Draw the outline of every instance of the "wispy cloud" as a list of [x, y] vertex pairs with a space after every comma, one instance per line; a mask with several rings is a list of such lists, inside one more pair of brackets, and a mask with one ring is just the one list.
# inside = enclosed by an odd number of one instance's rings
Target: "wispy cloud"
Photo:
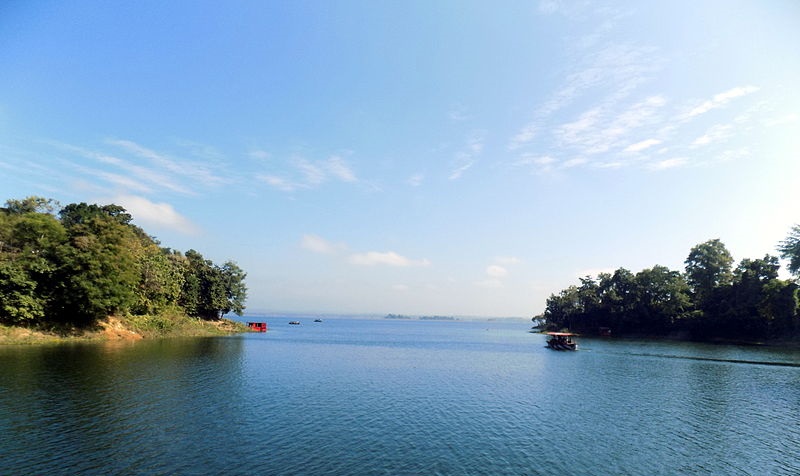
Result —
[[282, 174], [267, 173], [256, 175], [257, 179], [278, 190], [288, 192], [292, 192], [303, 189], [313, 189], [331, 180], [348, 183], [355, 183], [359, 182], [355, 173], [348, 163], [341, 157], [336, 154], [325, 160], [317, 161], [311, 161], [301, 157], [294, 157], [289, 164], [290, 170]]
[[662, 143], [662, 141], [657, 139], [647, 139], [642, 141], [632, 144], [628, 146], [624, 149], [624, 152], [639, 152], [643, 150], [647, 149], [653, 146], [658, 145]]
[[425, 178], [424, 174], [419, 173], [413, 175], [407, 179], [406, 183], [412, 187], [416, 187], [420, 186], [423, 182]]
[[420, 267], [429, 266], [430, 262], [426, 259], [414, 260], [400, 255], [393, 251], [383, 252], [370, 251], [365, 253], [359, 253], [351, 255], [349, 259], [350, 263], [361, 266], [370, 266], [383, 265], [397, 267]]
[[453, 121], [460, 122], [466, 121], [472, 118], [472, 115], [468, 112], [466, 107], [462, 105], [457, 105], [448, 113], [448, 117]]
[[708, 145], [714, 142], [718, 142], [726, 139], [732, 135], [733, 126], [729, 125], [714, 125], [703, 135], [697, 138], [691, 143], [690, 147], [695, 148]]
[[516, 135], [512, 137], [507, 148], [510, 150], [516, 150], [529, 143], [536, 137], [537, 130], [537, 126], [535, 122], [531, 122], [522, 127], [522, 128]]
[[477, 157], [482, 153], [484, 140], [481, 133], [475, 133], [467, 139], [467, 142], [463, 148], [463, 149], [456, 153], [453, 168], [449, 176], [448, 175], [449, 180], [457, 180], [478, 161]]
[[192, 185], [219, 186], [229, 182], [229, 180], [212, 169], [212, 163], [207, 160], [207, 155], [201, 160], [183, 160], [174, 158], [168, 154], [155, 151], [132, 141], [126, 140], [113, 139], [106, 141], [110, 144], [118, 147], [140, 158], [147, 159], [153, 165], [163, 172], [168, 172], [174, 177], [179, 177], [190, 181]]
[[302, 237], [301, 243], [301, 247], [312, 252], [322, 254], [334, 254], [346, 250], [347, 246], [341, 243], [332, 243], [319, 236], [311, 234], [307, 234]]
[[486, 274], [491, 278], [495, 278], [497, 279], [506, 277], [508, 275], [508, 271], [505, 267], [498, 265], [491, 265], [486, 268]]
[[713, 109], [721, 107], [725, 105], [732, 100], [755, 92], [759, 90], [759, 88], [754, 86], [739, 86], [715, 95], [710, 99], [705, 101], [691, 109], [686, 115], [689, 118], [703, 114]]
[[652, 170], [658, 171], [681, 167], [686, 165], [688, 162], [687, 158], [679, 157], [681, 158], [673, 158], [659, 161], [651, 164], [649, 167]]
[[271, 187], [284, 192], [293, 192], [300, 188], [306, 188], [303, 184], [295, 183], [288, 180], [282, 177], [266, 174], [256, 175], [256, 179], [265, 183]]

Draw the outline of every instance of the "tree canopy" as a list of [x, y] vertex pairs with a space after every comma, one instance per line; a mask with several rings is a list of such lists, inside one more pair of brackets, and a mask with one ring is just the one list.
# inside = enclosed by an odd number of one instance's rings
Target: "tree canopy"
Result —
[[[770, 338], [800, 338], [800, 322], [798, 318], [798, 285], [795, 281], [778, 279], [780, 266], [776, 256], [767, 255], [759, 259], [743, 259], [734, 270], [733, 257], [718, 238], [697, 245], [690, 250], [683, 273], [658, 265], [635, 274], [624, 268], [617, 269], [613, 274], [603, 273], [596, 280], [589, 276], [580, 279], [580, 285], [574, 285], [548, 298], [544, 313], [534, 319], [542, 319], [549, 330], [569, 329], [576, 332], [597, 333], [603, 327], [612, 328], [615, 334], [679, 335], [699, 339], [719, 338], [749, 341]], [[800, 269], [800, 226], [795, 226], [787, 239], [778, 246], [781, 256], [790, 261], [790, 269], [796, 276], [800, 270], [792, 267], [793, 260]]]
[[242, 315], [246, 298], [245, 272], [230, 260], [221, 266], [203, 258], [199, 252], [190, 249], [186, 254], [159, 246], [158, 242], [132, 223], [132, 216], [119, 205], [69, 204], [61, 209], [56, 201], [39, 197], [29, 197], [22, 200], [8, 200], [0, 212], [0, 322], [11, 324], [59, 324], [85, 326], [112, 314], [157, 314], [176, 307], [181, 308], [187, 315], [208, 319], [217, 319], [230, 311]]

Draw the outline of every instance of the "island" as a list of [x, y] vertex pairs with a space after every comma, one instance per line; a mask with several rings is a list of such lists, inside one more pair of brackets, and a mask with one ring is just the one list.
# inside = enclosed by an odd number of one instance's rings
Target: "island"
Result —
[[32, 196], [21, 200], [9, 199], [0, 211], [0, 342], [13, 343], [33, 341], [41, 334], [45, 340], [66, 336], [85, 338], [139, 338], [153, 336], [241, 332], [248, 329], [243, 325], [223, 318], [229, 311], [242, 316], [246, 298], [245, 272], [232, 260], [219, 265], [204, 258], [200, 252], [191, 249], [185, 253], [161, 246], [159, 242], [132, 222], [132, 217], [122, 206], [75, 203], [62, 206], [55, 200]]
[[[580, 278], [580, 282], [547, 298], [545, 311], [532, 319], [545, 331], [568, 331], [591, 335], [638, 336], [657, 336], [691, 340], [752, 343], [800, 341], [800, 322], [798, 318], [799, 290], [797, 279], [780, 279], [778, 257], [769, 254], [759, 259], [742, 259], [735, 268], [732, 255], [718, 238], [694, 246], [685, 261], [685, 271], [681, 272], [659, 265], [634, 273], [621, 267], [613, 272]], [[787, 238], [777, 246], [782, 258], [789, 260], [789, 272], [800, 278], [800, 226], [795, 225]]]

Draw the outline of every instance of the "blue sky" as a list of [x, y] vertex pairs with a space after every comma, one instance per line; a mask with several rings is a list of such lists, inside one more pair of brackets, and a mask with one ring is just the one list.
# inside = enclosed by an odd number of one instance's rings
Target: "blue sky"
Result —
[[0, 13], [0, 200], [40, 195], [66, 202], [120, 203], [134, 215], [135, 222], [167, 246], [185, 251], [193, 247], [218, 264], [231, 258], [248, 272], [249, 310], [258, 311], [529, 316], [542, 312], [547, 296], [577, 282], [579, 276], [625, 267], [635, 272], [658, 263], [680, 271], [692, 245], [720, 237], [737, 260], [775, 254], [775, 246], [800, 219], [800, 27], [800, 3], [794, 1], [544, 2], [435, 1], [71, 2], [2, 2]]

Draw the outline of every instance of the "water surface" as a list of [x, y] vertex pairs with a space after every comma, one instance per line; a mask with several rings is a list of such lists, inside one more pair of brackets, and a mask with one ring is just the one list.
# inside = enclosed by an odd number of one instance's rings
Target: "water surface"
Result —
[[800, 474], [800, 352], [770, 348], [580, 339], [581, 351], [569, 353], [546, 350], [543, 336], [527, 333], [527, 322], [458, 322], [328, 319], [319, 324], [305, 319], [299, 327], [274, 317], [268, 333], [212, 338], [126, 343], [0, 348], [0, 474], [483, 474], [487, 475], [554, 474], [729, 474], [733, 475]]

